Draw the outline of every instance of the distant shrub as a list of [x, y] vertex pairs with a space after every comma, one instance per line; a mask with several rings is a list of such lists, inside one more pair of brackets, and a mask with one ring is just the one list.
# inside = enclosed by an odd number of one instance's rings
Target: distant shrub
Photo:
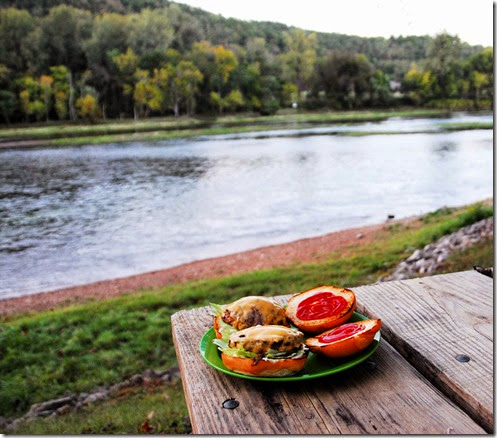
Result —
[[88, 95], [83, 96], [85, 97], [80, 97], [76, 102], [76, 107], [78, 108], [78, 112], [81, 117], [92, 122], [101, 117], [100, 109], [98, 105], [97, 101], [94, 96]]
[[[426, 107], [430, 108], [439, 109], [446, 109], [454, 111], [465, 111], [477, 109], [473, 100], [469, 99], [435, 99], [427, 102]], [[481, 102], [479, 106], [481, 107]]]

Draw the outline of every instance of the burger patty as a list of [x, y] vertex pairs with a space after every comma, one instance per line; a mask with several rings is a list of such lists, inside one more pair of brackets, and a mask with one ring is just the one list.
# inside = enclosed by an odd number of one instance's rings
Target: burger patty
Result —
[[229, 348], [241, 348], [254, 353], [264, 355], [270, 352], [270, 350], [281, 352], [290, 353], [301, 348], [303, 340], [303, 333], [295, 329], [288, 328], [283, 326], [268, 325], [266, 326], [257, 326], [248, 328], [232, 334], [229, 339]]
[[271, 300], [263, 297], [246, 297], [232, 303], [225, 308], [221, 317], [223, 321], [238, 330], [242, 330], [257, 325], [283, 325], [289, 327], [284, 308]]

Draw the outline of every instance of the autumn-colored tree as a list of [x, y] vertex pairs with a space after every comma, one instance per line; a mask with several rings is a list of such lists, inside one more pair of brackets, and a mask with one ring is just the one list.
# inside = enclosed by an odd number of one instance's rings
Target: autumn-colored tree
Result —
[[163, 96], [154, 79], [150, 77], [148, 71], [138, 69], [136, 73], [137, 82], [135, 86], [133, 97], [135, 102], [138, 106], [140, 114], [142, 114], [147, 118], [150, 112], [151, 111], [160, 111], [163, 107]]
[[100, 109], [98, 105], [97, 99], [91, 95], [86, 95], [77, 99], [76, 106], [81, 117], [91, 122], [92, 123], [96, 121], [101, 115]]
[[436, 96], [438, 90], [435, 76], [430, 70], [424, 71], [420, 70], [417, 66], [413, 65], [404, 78], [404, 90], [414, 103], [418, 105], [425, 103]]
[[42, 89], [39, 81], [30, 76], [25, 76], [19, 80], [20, 88], [19, 97], [22, 111], [29, 122], [30, 116], [34, 116], [37, 121], [41, 120], [45, 114], [45, 105], [43, 99]]
[[50, 103], [52, 93], [52, 89], [53, 79], [50, 75], [42, 75], [39, 79], [39, 83], [43, 94], [45, 112], [45, 116], [47, 123], [49, 120]]
[[228, 81], [230, 75], [237, 66], [238, 62], [233, 52], [221, 45], [220, 45], [213, 48], [214, 57], [215, 63], [215, 73], [218, 78], [218, 90], [220, 90], [222, 85]]

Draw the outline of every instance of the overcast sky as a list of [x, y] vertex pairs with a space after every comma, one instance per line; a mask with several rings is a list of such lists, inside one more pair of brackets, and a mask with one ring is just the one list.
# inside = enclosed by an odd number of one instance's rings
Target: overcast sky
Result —
[[493, 46], [493, 0], [487, 0], [279, 0], [174, 0], [221, 15], [245, 20], [274, 21], [310, 30], [325, 32], [332, 32], [371, 37], [371, 36], [428, 35], [432, 36], [443, 31], [458, 35], [462, 40], [471, 44], [481, 44], [485, 46]]

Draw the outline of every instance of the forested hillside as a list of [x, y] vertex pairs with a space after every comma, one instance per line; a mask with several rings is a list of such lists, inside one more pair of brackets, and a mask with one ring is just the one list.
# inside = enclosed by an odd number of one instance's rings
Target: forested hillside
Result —
[[[91, 120], [103, 117], [146, 117], [153, 114], [215, 113], [249, 110], [267, 114], [296, 103], [301, 107], [312, 109], [326, 108], [343, 109], [401, 104], [486, 107], [492, 99], [493, 50], [469, 45], [450, 35], [379, 38], [364, 38], [333, 33], [310, 32], [275, 23], [235, 20], [165, 0], [44, 0], [1, 0], [0, 16], [0, 109], [4, 122], [86, 118]], [[394, 96], [395, 82], [403, 86]]]

